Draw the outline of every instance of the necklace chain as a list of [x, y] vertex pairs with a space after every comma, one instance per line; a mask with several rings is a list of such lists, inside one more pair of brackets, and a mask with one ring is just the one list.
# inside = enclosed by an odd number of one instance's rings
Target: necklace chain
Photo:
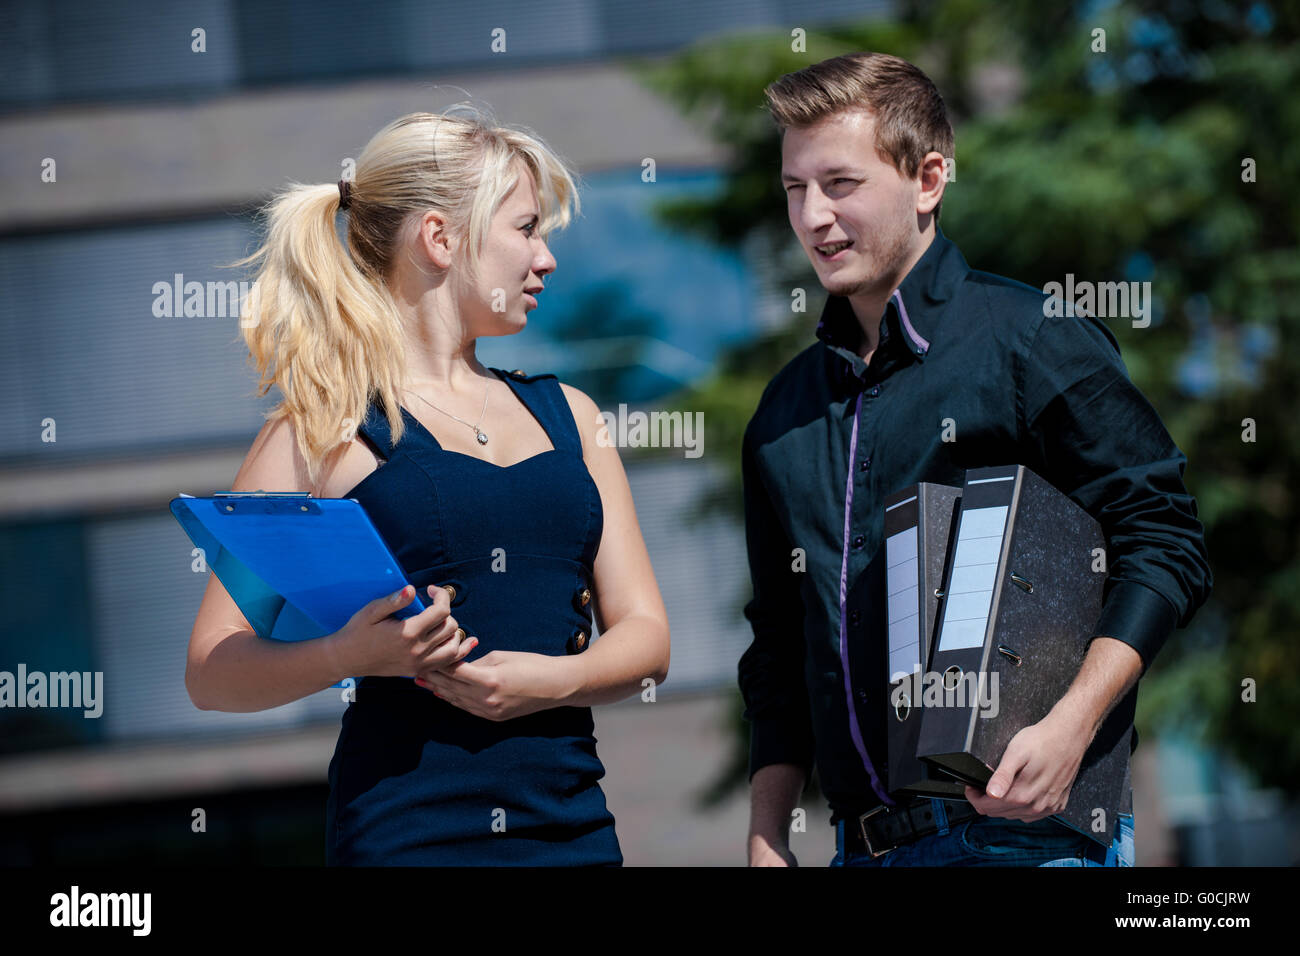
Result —
[[419, 394], [408, 389], [404, 390], [414, 395], [436, 410], [466, 425], [475, 431], [478, 442], [483, 445], [488, 444], [488, 436], [479, 427], [485, 414], [488, 401], [489, 391], [485, 384], [485, 394], [483, 407], [478, 422], [472, 424], [462, 418], [442, 409]]

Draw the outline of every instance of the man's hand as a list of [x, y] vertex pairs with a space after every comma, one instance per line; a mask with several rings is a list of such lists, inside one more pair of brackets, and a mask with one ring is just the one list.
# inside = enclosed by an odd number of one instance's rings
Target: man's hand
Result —
[[1055, 710], [1039, 722], [1024, 728], [1011, 739], [995, 772], [982, 792], [968, 785], [965, 790], [966, 798], [979, 813], [991, 817], [1003, 817], [1029, 823], [1064, 811], [1084, 754], [1093, 736], [1091, 721], [1074, 718], [1069, 713]]
[[562, 705], [574, 692], [575, 677], [565, 658], [528, 652], [494, 650], [475, 661], [461, 661], [440, 669], [423, 672], [415, 682], [453, 705], [485, 719], [500, 721]]
[[794, 867], [798, 866], [797, 860], [786, 844], [758, 834], [750, 834], [748, 850], [749, 867]]
[[1066, 694], [1042, 721], [1023, 729], [1011, 739], [998, 766], [983, 792], [967, 785], [965, 795], [980, 814], [1032, 822], [1063, 811], [1084, 755], [1106, 715], [1139, 679], [1143, 660], [1130, 645], [1108, 636], [1094, 637], [1078, 674]]

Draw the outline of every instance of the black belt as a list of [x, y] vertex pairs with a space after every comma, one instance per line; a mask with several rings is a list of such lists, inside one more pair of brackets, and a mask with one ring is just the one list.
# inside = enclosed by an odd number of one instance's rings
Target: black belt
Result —
[[[891, 850], [937, 832], [939, 827], [935, 818], [930, 798], [919, 798], [896, 807], [879, 806], [862, 814], [850, 813], [844, 817], [845, 851], [869, 854], [878, 857]], [[980, 814], [966, 801], [944, 801], [945, 813], [949, 827], [973, 818]]]

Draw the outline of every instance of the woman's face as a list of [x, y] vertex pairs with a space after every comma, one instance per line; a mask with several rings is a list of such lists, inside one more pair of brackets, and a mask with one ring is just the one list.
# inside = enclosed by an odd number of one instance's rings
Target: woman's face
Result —
[[462, 318], [471, 336], [513, 334], [523, 329], [527, 321], [527, 311], [538, 306], [536, 295], [542, 291], [543, 277], [555, 269], [556, 262], [537, 230], [539, 219], [539, 206], [533, 177], [521, 160], [516, 160], [515, 168], [520, 178], [491, 220], [479, 263], [478, 284], [464, 290], [459, 304]]

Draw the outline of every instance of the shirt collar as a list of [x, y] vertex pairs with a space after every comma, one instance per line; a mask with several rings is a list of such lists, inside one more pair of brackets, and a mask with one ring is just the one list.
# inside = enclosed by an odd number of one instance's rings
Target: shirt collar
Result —
[[[881, 344], [896, 336], [910, 354], [919, 362], [933, 349], [943, 305], [951, 299], [960, 283], [971, 270], [956, 245], [946, 238], [936, 224], [935, 235], [929, 246], [889, 299], [881, 325]], [[864, 378], [866, 365], [853, 349], [860, 338], [860, 329], [848, 299], [840, 296], [828, 296], [816, 333], [818, 339], [848, 360], [855, 374]]]

